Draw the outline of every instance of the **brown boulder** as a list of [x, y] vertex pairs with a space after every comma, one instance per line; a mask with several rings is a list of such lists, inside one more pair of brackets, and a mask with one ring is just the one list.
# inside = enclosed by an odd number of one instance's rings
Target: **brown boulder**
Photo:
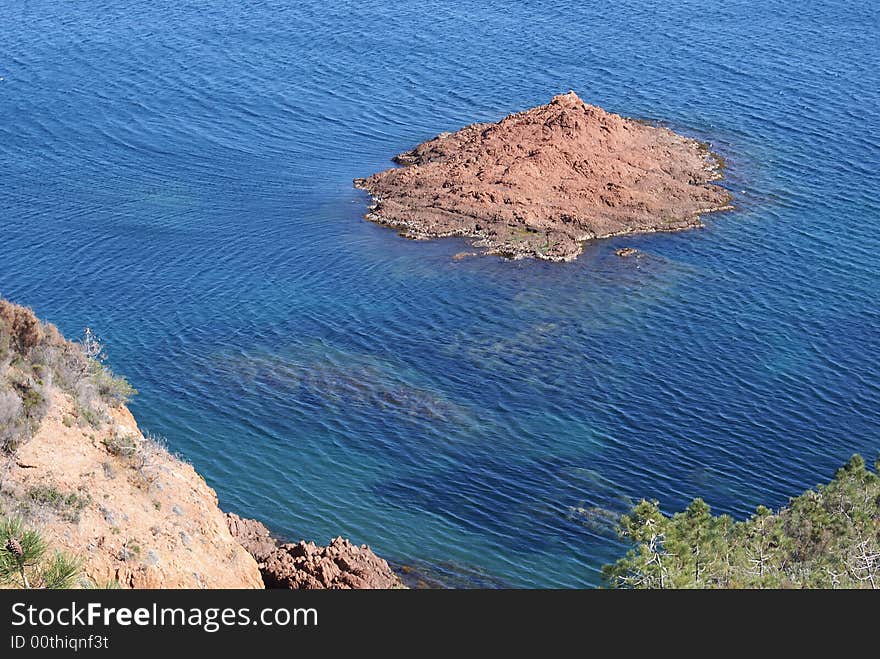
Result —
[[337, 536], [328, 546], [318, 546], [312, 542], [303, 542], [282, 545], [268, 558], [262, 568], [264, 581], [267, 588], [308, 589], [395, 589], [404, 587], [400, 579], [391, 569], [386, 561], [380, 558], [366, 545], [356, 546], [346, 539]]
[[242, 518], [233, 513], [226, 513], [226, 522], [231, 535], [258, 563], [262, 564], [274, 553], [279, 545], [267, 527], [257, 520]]

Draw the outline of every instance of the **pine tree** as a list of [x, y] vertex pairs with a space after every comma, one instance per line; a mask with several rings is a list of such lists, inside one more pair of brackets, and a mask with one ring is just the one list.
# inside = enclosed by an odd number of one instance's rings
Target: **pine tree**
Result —
[[62, 553], [55, 551], [51, 557], [47, 557], [48, 548], [40, 533], [26, 527], [20, 518], [0, 518], [0, 583], [11, 584], [20, 588], [64, 589], [74, 587], [80, 572], [80, 566], [78, 561]]
[[[777, 513], [761, 505], [748, 520], [736, 522], [727, 515], [713, 516], [709, 507], [702, 499], [696, 499], [683, 511], [669, 517], [662, 514], [657, 502], [642, 501], [627, 515], [620, 517], [619, 534], [633, 545], [623, 558], [602, 569], [609, 586], [626, 588], [761, 588], [784, 587], [807, 588], [880, 588], [880, 475], [869, 470], [861, 457], [853, 456], [836, 474], [831, 482], [792, 499]], [[880, 459], [875, 466], [880, 473]]]

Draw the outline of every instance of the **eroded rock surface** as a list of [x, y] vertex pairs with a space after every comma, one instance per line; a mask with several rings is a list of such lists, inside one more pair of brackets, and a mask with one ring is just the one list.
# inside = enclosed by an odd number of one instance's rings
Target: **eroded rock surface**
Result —
[[452, 236], [468, 236], [489, 252], [513, 258], [532, 257], [558, 261], [575, 259], [586, 240], [625, 234], [683, 230], [701, 226], [700, 214], [729, 209], [730, 193], [711, 182], [721, 178], [721, 162], [706, 145], [663, 128], [628, 119], [583, 102], [574, 92], [554, 97], [549, 104], [509, 116], [494, 124], [473, 124], [453, 133], [444, 133], [395, 158], [401, 166], [355, 181], [355, 186], [368, 191], [375, 201], [366, 218], [398, 229], [406, 238], [425, 239]]
[[403, 584], [384, 559], [379, 558], [367, 545], [356, 546], [346, 539], [337, 536], [328, 546], [319, 546], [312, 542], [303, 542], [281, 545], [261, 567], [265, 584], [270, 588], [307, 589], [388, 589], [403, 588]]
[[278, 543], [266, 526], [257, 520], [242, 518], [233, 513], [226, 513], [226, 522], [231, 535], [258, 563], [262, 564], [278, 549]]
[[75, 423], [77, 409], [70, 397], [56, 390], [49, 399], [47, 412], [37, 432], [6, 461], [2, 478], [2, 495], [7, 513], [23, 515], [29, 526], [40, 531], [49, 546], [81, 560], [83, 576], [100, 585], [114, 583], [126, 588], [263, 588], [257, 563], [231, 536], [214, 492], [192, 466], [176, 458], [140, 432], [132, 415], [124, 405], [109, 411], [111, 420], [98, 429]]

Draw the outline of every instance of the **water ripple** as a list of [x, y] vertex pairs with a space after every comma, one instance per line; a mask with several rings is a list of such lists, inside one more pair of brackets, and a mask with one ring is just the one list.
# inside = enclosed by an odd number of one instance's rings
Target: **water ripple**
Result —
[[[700, 495], [719, 510], [745, 516], [759, 503], [776, 504], [821, 480], [853, 452], [878, 453], [880, 317], [875, 304], [880, 251], [876, 229], [880, 84], [868, 32], [880, 22], [875, 5], [693, 2], [540, 3], [454, 2], [241, 3], [221, 0], [195, 8], [164, 0], [140, 4], [103, 2], [16, 6], [0, 31], [0, 172], [0, 293], [33, 306], [73, 336], [89, 324], [107, 340], [111, 363], [142, 391], [132, 407], [143, 427], [161, 434], [215, 486], [225, 507], [264, 519], [281, 535], [324, 540], [341, 532], [440, 584], [565, 587], [597, 584], [601, 565], [620, 551], [610, 520], [641, 497], [659, 498], [671, 510]], [[413, 243], [360, 219], [368, 199], [350, 181], [388, 166], [390, 156], [444, 130], [533, 105], [567, 88], [616, 112], [653, 119], [712, 143], [728, 160], [727, 184], [735, 193], [738, 211], [709, 218], [704, 231], [613, 240], [593, 245], [572, 265], [451, 258], [463, 241]], [[636, 261], [618, 259], [612, 251], [625, 243], [647, 253]]]

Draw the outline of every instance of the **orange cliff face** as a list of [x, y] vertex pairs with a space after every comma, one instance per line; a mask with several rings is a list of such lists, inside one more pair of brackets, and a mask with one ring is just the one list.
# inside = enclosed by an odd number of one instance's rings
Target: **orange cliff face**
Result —
[[28, 524], [40, 531], [50, 547], [80, 558], [84, 575], [98, 584], [113, 582], [128, 588], [264, 588], [257, 562], [230, 536], [223, 512], [219, 509], [216, 494], [195, 470], [141, 434], [133, 417], [125, 406], [109, 410], [110, 422], [97, 429], [76, 424], [76, 410], [70, 397], [57, 391], [53, 395], [47, 412], [36, 434], [19, 448], [3, 480], [4, 495], [22, 503]]
[[368, 191], [375, 200], [367, 219], [396, 228], [406, 237], [420, 239], [454, 236], [472, 237], [479, 248], [511, 258], [533, 257], [556, 261], [573, 260], [581, 251], [583, 241], [625, 234], [683, 230], [701, 226], [700, 214], [729, 208], [730, 193], [711, 182], [720, 178], [720, 160], [708, 151], [706, 145], [663, 128], [628, 119], [585, 103], [572, 92], [554, 97], [549, 104], [508, 116], [495, 124], [473, 124], [453, 133], [442, 134], [395, 158], [401, 166], [355, 181], [355, 186]]
[[50, 551], [64, 552], [82, 562], [79, 583], [134, 588], [263, 588], [263, 582], [256, 561], [232, 538], [214, 492], [192, 467], [169, 453], [158, 443], [143, 435], [122, 400], [131, 393], [129, 385], [93, 361], [94, 344], [78, 344], [65, 340], [54, 326], [39, 321], [31, 310], [0, 299], [0, 516], [21, 517], [26, 526], [40, 532]]

